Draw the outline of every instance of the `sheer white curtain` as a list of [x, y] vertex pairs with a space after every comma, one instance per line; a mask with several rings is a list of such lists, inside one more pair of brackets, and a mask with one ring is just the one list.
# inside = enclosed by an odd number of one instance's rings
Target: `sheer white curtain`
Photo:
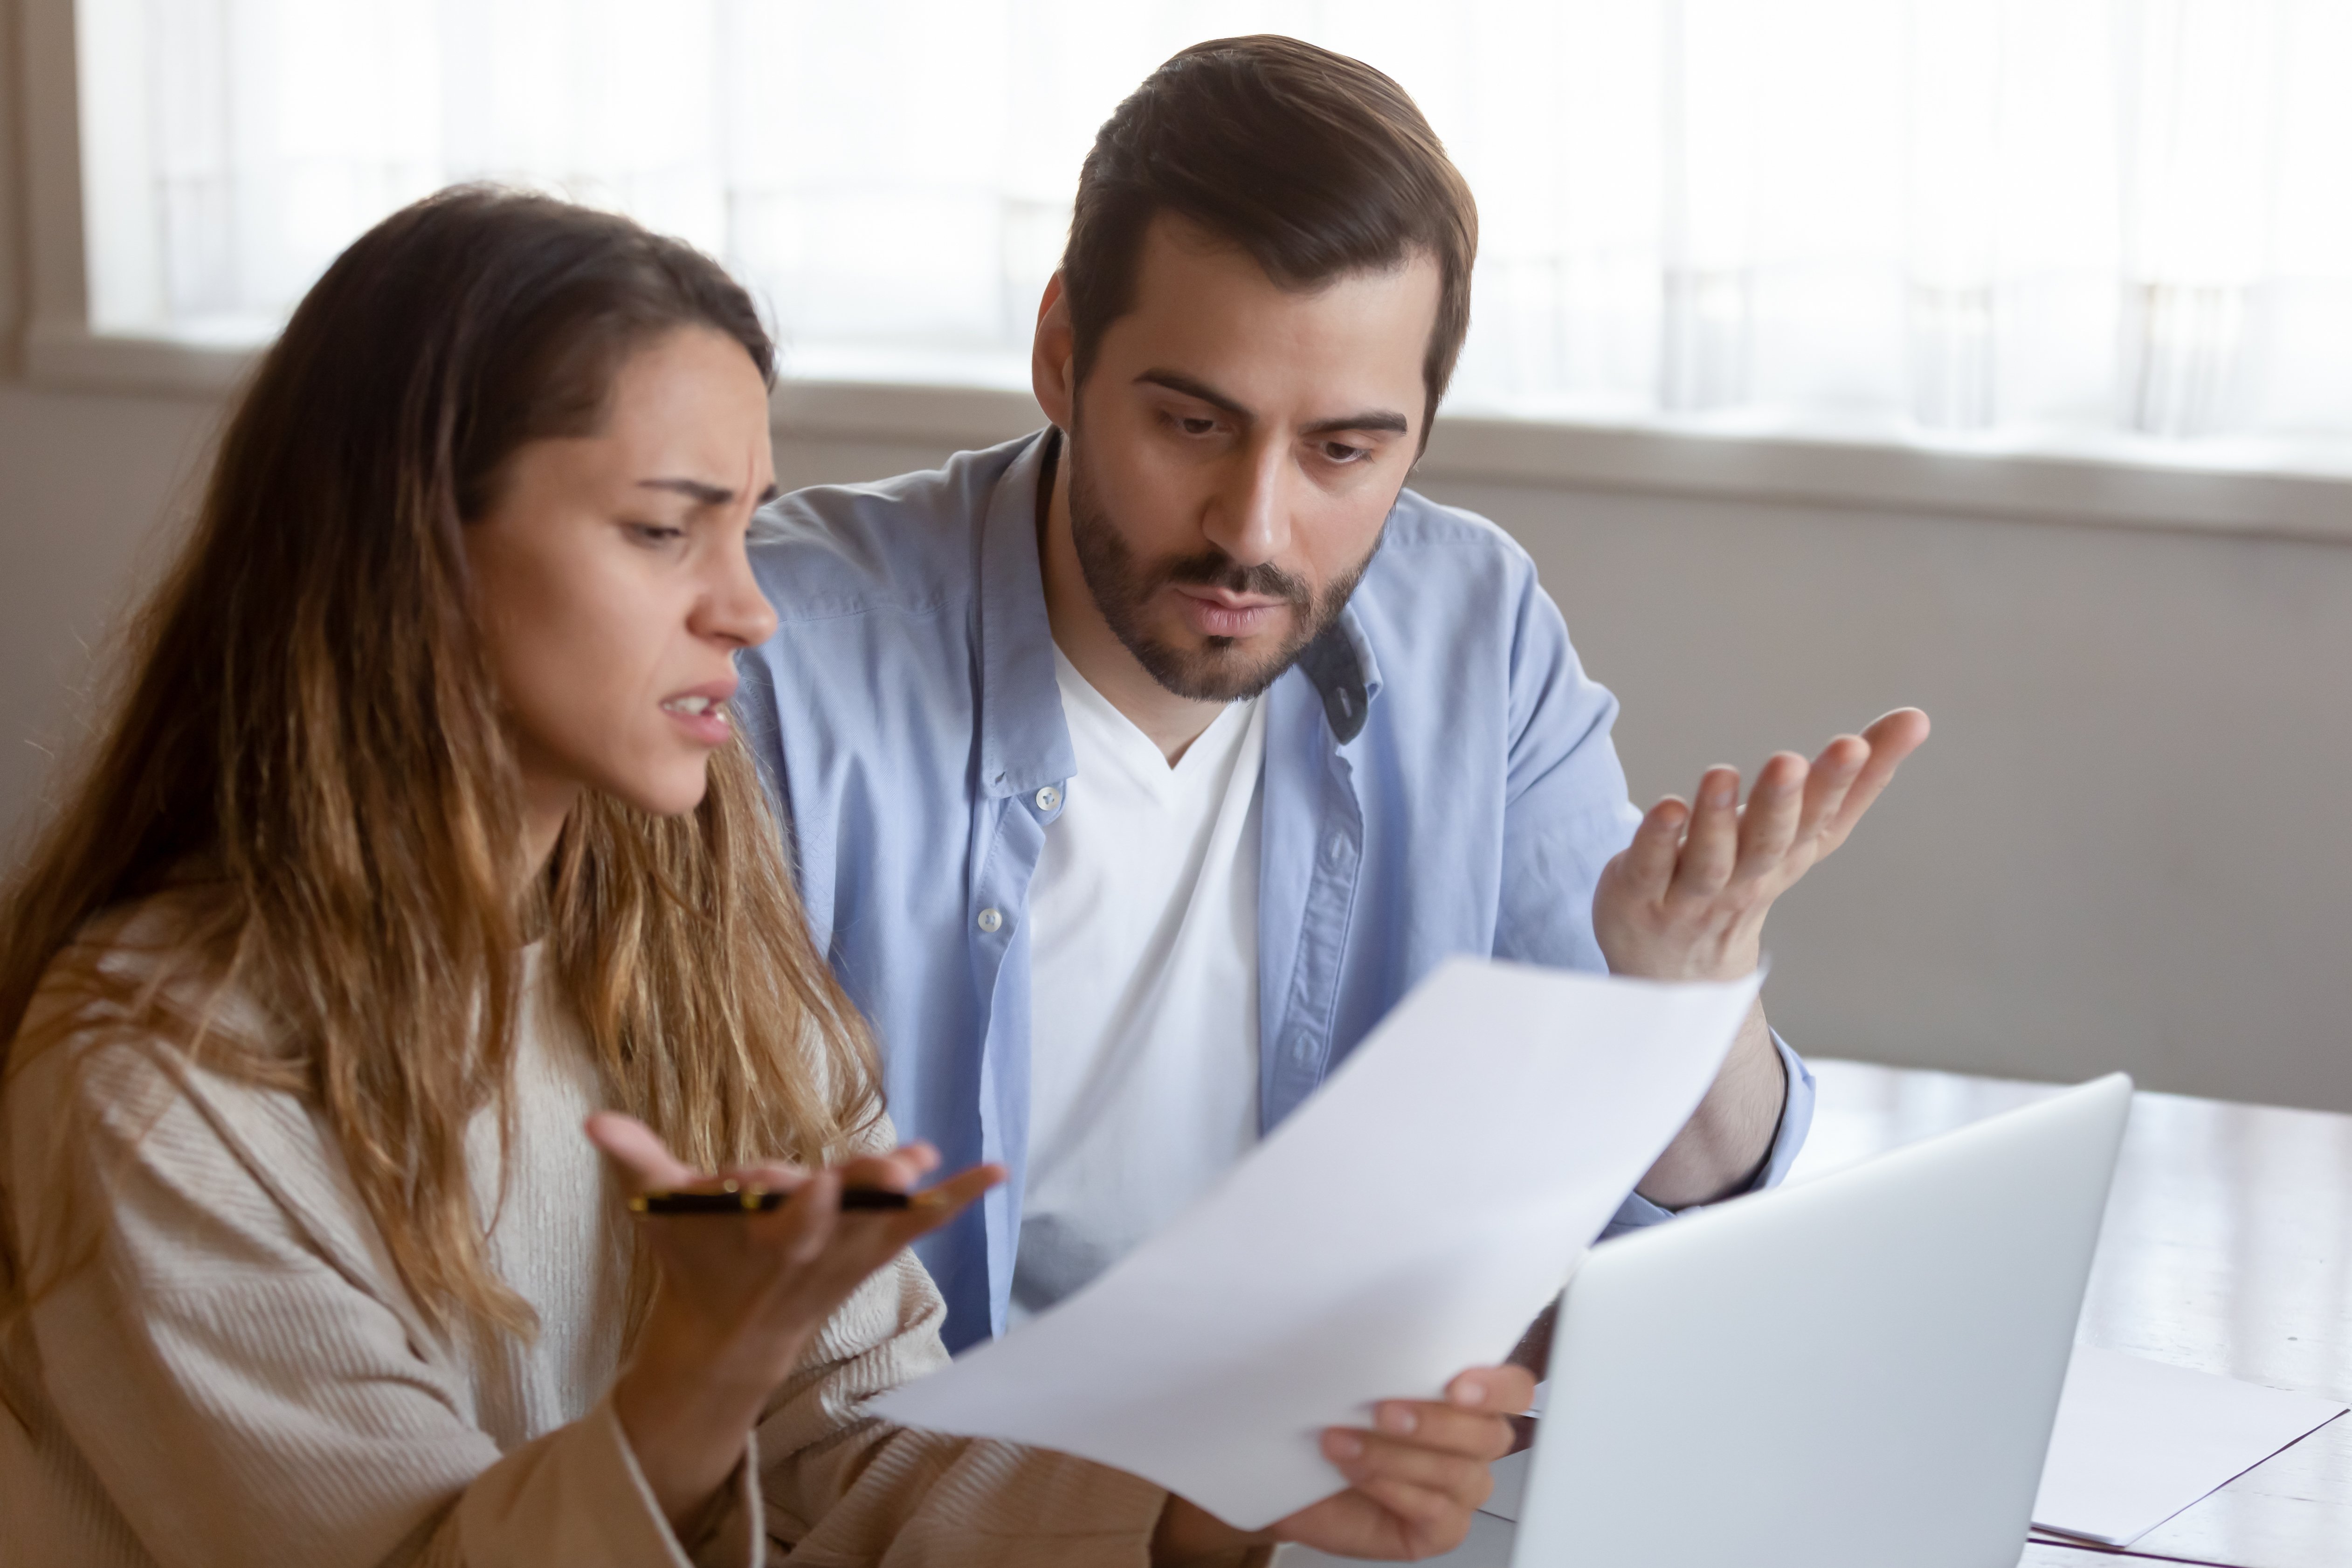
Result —
[[2352, 5], [2329, 0], [1504, 0], [1105, 5], [1076, 0], [962, 0], [846, 6], [777, 0], [81, 0], [84, 68], [118, 84], [85, 102], [141, 105], [147, 122], [89, 168], [92, 212], [127, 213], [92, 233], [98, 326], [231, 341], [258, 339], [343, 242], [397, 204], [460, 177], [524, 180], [625, 209], [723, 258], [773, 311], [796, 374], [1024, 384], [1028, 321], [1061, 243], [1075, 173], [1096, 125], [1154, 63], [1201, 37], [1285, 31], [1360, 56], [1396, 76], [1419, 100], [1479, 195], [1485, 246], [1455, 406], [1529, 415], [2004, 443], [2047, 435], [2259, 436], [2319, 451], [2352, 439]]

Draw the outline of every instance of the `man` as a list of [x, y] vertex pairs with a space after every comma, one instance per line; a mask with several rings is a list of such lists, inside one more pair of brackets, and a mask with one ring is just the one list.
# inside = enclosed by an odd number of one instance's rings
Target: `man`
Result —
[[[951, 1163], [1003, 1161], [1012, 1180], [924, 1253], [950, 1304], [950, 1343], [982, 1339], [1076, 1289], [1196, 1195], [1315, 1088], [1420, 977], [1459, 952], [1664, 979], [1749, 973], [1771, 900], [1840, 842], [1927, 727], [1905, 709], [1805, 761], [1776, 754], [1740, 808], [1738, 772], [1710, 769], [1695, 797], [1635, 812], [1609, 736], [1615, 700], [1586, 678], [1526, 554], [1494, 525], [1404, 490], [1465, 332], [1476, 216], [1468, 190], [1409, 99], [1381, 73], [1294, 40], [1261, 37], [1200, 45], [1171, 59], [1112, 115], [1083, 167], [1067, 250], [1037, 317], [1033, 375], [1047, 431], [879, 485], [803, 491], [776, 504], [754, 564], [782, 618], [776, 637], [744, 659], [739, 710], [786, 806], [812, 925], [877, 1031], [900, 1134], [935, 1142]], [[1757, 1010], [1697, 1113], [1620, 1210], [1619, 1227], [1779, 1180], [1803, 1139], [1812, 1086]]]

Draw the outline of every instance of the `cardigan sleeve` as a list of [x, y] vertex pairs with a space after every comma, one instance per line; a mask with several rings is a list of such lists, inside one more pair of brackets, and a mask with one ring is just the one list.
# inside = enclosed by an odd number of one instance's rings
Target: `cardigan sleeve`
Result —
[[945, 1303], [910, 1252], [867, 1281], [832, 1321], [774, 1401], [759, 1429], [768, 1536], [793, 1564], [1003, 1568], [1144, 1568], [1167, 1492], [1131, 1475], [1051, 1451], [914, 1431], [861, 1414], [862, 1401], [947, 1362], [939, 1335]]
[[28, 1312], [33, 1384], [48, 1428], [77, 1452], [51, 1471], [91, 1479], [152, 1561], [172, 1568], [211, 1568], [283, 1560], [335, 1568], [404, 1563], [675, 1568], [756, 1563], [761, 1544], [742, 1524], [690, 1557], [673, 1535], [608, 1405], [504, 1453], [472, 1420], [467, 1385], [421, 1343], [415, 1319], [292, 1212], [281, 1197], [289, 1182], [329, 1183], [325, 1173], [257, 1169], [152, 1050], [123, 1042], [84, 1049], [69, 1040], [23, 1062], [5, 1090], [10, 1199], [17, 1235], [57, 1266]]
[[733, 1503], [690, 1551], [673, 1536], [606, 1398], [579, 1419], [503, 1451], [475, 1418], [471, 1386], [393, 1281], [322, 1132], [291, 1097], [205, 1079], [153, 1042], [63, 1043], [18, 1065], [2, 1098], [11, 1216], [36, 1259], [67, 1260], [5, 1343], [6, 1386], [30, 1390], [37, 1405], [27, 1429], [54, 1450], [35, 1489], [59, 1494], [52, 1517], [112, 1516], [140, 1550], [119, 1560], [184, 1568], [291, 1560], [332, 1568], [390, 1564], [710, 1568], [770, 1561], [898, 1568], [1144, 1568], [1167, 1492], [1126, 1473], [1046, 1450], [910, 1431], [863, 1414], [864, 1400], [945, 1363], [942, 1298], [911, 1252], [869, 1279], [827, 1324], [749, 1438]]
[[[814, 1568], [1145, 1568], [1168, 1492], [1133, 1475], [1051, 1450], [911, 1430], [862, 1413], [865, 1400], [948, 1363], [940, 1332], [946, 1303], [919, 1261], [908, 1251], [867, 1281], [834, 1318], [771, 1405], [758, 1431], [771, 1556]], [[1234, 1553], [1231, 1568], [1263, 1568], [1271, 1548]]]

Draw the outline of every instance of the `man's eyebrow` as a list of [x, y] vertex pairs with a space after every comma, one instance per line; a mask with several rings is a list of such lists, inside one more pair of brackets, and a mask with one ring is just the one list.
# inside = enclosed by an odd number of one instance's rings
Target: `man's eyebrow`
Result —
[[1410, 422], [1403, 414], [1390, 410], [1365, 410], [1345, 416], [1317, 421], [1304, 427], [1300, 434], [1310, 437], [1348, 432], [1386, 432], [1401, 435], [1410, 433]]
[[1254, 413], [1237, 401], [1183, 373], [1160, 369], [1149, 369], [1135, 377], [1137, 384], [1156, 384], [1206, 404], [1245, 420], [1255, 420]]
[[[1181, 372], [1155, 369], [1144, 372], [1136, 378], [1138, 383], [1159, 385], [1211, 405], [1247, 421], [1255, 418], [1254, 413], [1236, 400]], [[1343, 416], [1316, 421], [1303, 428], [1299, 434], [1309, 437], [1351, 431], [1376, 431], [1404, 435], [1412, 428], [1406, 416], [1394, 410], [1363, 410]]]

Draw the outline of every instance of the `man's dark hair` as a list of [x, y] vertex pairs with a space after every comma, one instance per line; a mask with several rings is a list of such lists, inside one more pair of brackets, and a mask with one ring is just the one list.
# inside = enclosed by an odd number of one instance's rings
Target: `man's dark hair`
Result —
[[1143, 240], [1154, 216], [1171, 212], [1247, 252], [1279, 286], [1308, 290], [1349, 273], [1388, 270], [1423, 250], [1438, 263], [1440, 303], [1424, 360], [1425, 415], [1422, 438], [1451, 377], [1468, 327], [1470, 277], [1476, 248], [1476, 211], [1468, 187], [1414, 103], [1391, 79], [1365, 64], [1287, 37], [1262, 35], [1207, 41], [1183, 49], [1153, 72], [1104, 123], [1082, 167], [1062, 272], [1075, 338], [1076, 378], [1083, 382], [1105, 331], [1130, 308]]

